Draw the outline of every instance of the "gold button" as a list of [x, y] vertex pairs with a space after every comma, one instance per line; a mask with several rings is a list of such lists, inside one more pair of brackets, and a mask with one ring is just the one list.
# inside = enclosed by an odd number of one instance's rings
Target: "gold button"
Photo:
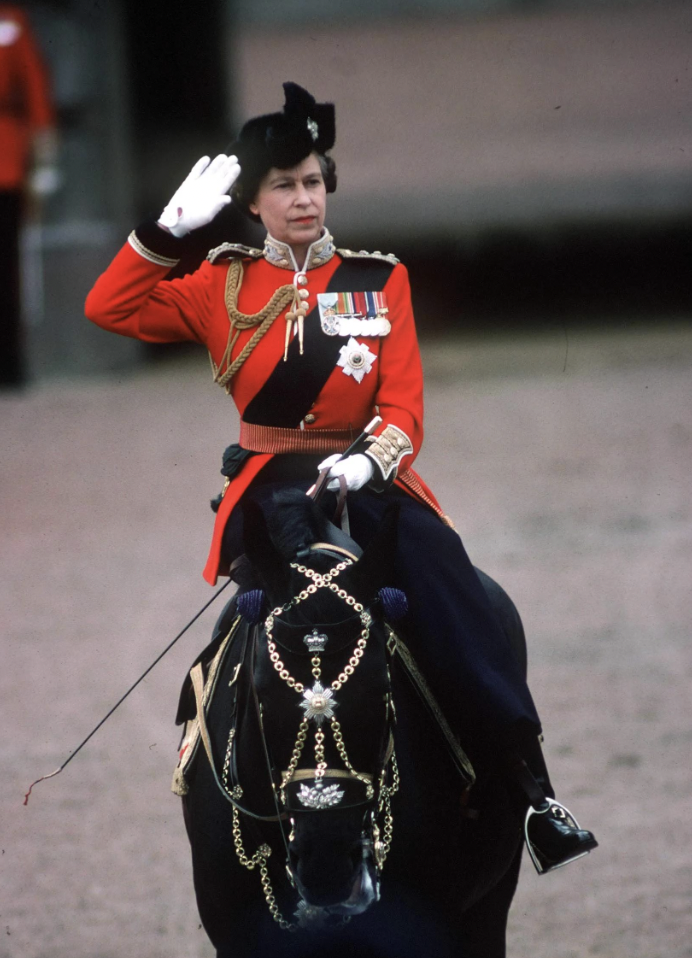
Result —
[[308, 413], [304, 418], [304, 422], [307, 424], [311, 424], [315, 422], [316, 418], [314, 414], [310, 413]]

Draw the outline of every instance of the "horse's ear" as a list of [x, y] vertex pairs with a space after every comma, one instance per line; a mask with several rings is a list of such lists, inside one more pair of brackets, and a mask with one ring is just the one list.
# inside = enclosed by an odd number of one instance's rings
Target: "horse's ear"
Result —
[[363, 554], [357, 564], [357, 574], [363, 590], [375, 594], [384, 586], [391, 586], [394, 581], [394, 566], [397, 543], [398, 523], [400, 508], [399, 503], [390, 503], [387, 508], [380, 524], [373, 537], [364, 550]]
[[289, 583], [289, 571], [286, 563], [272, 541], [264, 513], [260, 505], [251, 499], [242, 502], [243, 516], [243, 537], [245, 553], [253, 568], [260, 576], [270, 594], [279, 593], [286, 589]]

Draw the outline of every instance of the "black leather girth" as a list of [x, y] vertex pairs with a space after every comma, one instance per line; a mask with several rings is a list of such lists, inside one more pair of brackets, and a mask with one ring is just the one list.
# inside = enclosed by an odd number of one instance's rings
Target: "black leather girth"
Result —
[[[292, 337], [286, 362], [282, 357], [264, 385], [247, 406], [243, 414], [244, 422], [260, 425], [289, 428], [297, 428], [316, 400], [334, 368], [345, 340], [343, 336], [328, 336], [322, 331], [319, 318], [319, 310], [317, 304], [305, 318], [304, 329], [304, 353], [300, 355], [298, 337]], [[333, 275], [327, 287], [328, 292], [355, 292], [382, 291], [391, 274], [394, 266], [382, 260], [355, 259], [342, 262]]]

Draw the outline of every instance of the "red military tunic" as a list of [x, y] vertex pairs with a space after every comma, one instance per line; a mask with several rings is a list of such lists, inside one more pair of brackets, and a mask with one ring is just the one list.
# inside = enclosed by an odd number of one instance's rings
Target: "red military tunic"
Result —
[[32, 137], [39, 131], [52, 129], [56, 123], [45, 69], [26, 15], [18, 6], [0, 3], [0, 190], [19, 190], [23, 185], [29, 163]]
[[[150, 248], [175, 254], [177, 242], [157, 228], [147, 233], [134, 233], [90, 291], [86, 303], [86, 316], [104, 329], [152, 343], [194, 341], [206, 346], [215, 365], [220, 365], [229, 340], [230, 323], [226, 300], [226, 285], [230, 264], [228, 256], [211, 257], [192, 275], [168, 281], [165, 277], [177, 259]], [[383, 336], [355, 336], [376, 358], [360, 382], [336, 364], [299, 427], [314, 438], [323, 430], [349, 430], [354, 439], [378, 411], [383, 421], [376, 434], [393, 425], [409, 438], [413, 450], [400, 461], [398, 484], [442, 514], [431, 492], [409, 468], [421, 446], [423, 437], [423, 381], [406, 268], [396, 263], [384, 286], [391, 332]], [[230, 382], [230, 392], [241, 416], [283, 358], [287, 307], [266, 333]], [[279, 287], [292, 283], [294, 271], [274, 265], [256, 252], [243, 259], [244, 275], [238, 296], [238, 310], [246, 315], [259, 313]], [[221, 544], [224, 527], [238, 500], [272, 455], [259, 453], [249, 458], [227, 487], [217, 515], [212, 544], [204, 576], [211, 584], [228, 571], [221, 563]], [[318, 258], [306, 271], [309, 304], [312, 309], [345, 258], [370, 255], [340, 252], [321, 264]], [[256, 329], [242, 330], [230, 357], [235, 359]], [[315, 313], [306, 318], [306, 324], [321, 322]]]

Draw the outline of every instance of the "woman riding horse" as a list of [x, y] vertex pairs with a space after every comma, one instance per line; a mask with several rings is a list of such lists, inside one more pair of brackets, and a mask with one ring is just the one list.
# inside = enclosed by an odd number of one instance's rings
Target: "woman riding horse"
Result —
[[[407, 594], [409, 611], [403, 625], [417, 659], [451, 727], [478, 744], [476, 760], [502, 767], [524, 788], [535, 813], [527, 820], [527, 840], [538, 871], [548, 871], [591, 851], [597, 843], [553, 797], [539, 744], [540, 724], [528, 687], [460, 540], [430, 490], [411, 467], [423, 440], [423, 381], [406, 268], [390, 255], [337, 249], [324, 224], [327, 194], [336, 189], [335, 163], [328, 154], [335, 141], [334, 105], [318, 103], [301, 87], [286, 82], [284, 111], [254, 118], [244, 125], [230, 155], [199, 159], [158, 220], [138, 227], [89, 293], [86, 316], [104, 329], [153, 343], [193, 340], [208, 348], [215, 380], [231, 395], [241, 415], [239, 443], [226, 451], [223, 473], [226, 477], [204, 578], [213, 585], [243, 550], [241, 502], [250, 497], [266, 504], [276, 490], [290, 486], [308, 491], [318, 470], [330, 468], [329, 489], [347, 486], [350, 536], [365, 547], [392, 500], [399, 505], [398, 545], [395, 558], [396, 586]], [[168, 281], [167, 277], [184, 253], [188, 234], [208, 224], [232, 200], [242, 212], [268, 229], [263, 251], [227, 243], [213, 250], [196, 273]], [[346, 457], [342, 455], [376, 414], [382, 419], [370, 437]]]

